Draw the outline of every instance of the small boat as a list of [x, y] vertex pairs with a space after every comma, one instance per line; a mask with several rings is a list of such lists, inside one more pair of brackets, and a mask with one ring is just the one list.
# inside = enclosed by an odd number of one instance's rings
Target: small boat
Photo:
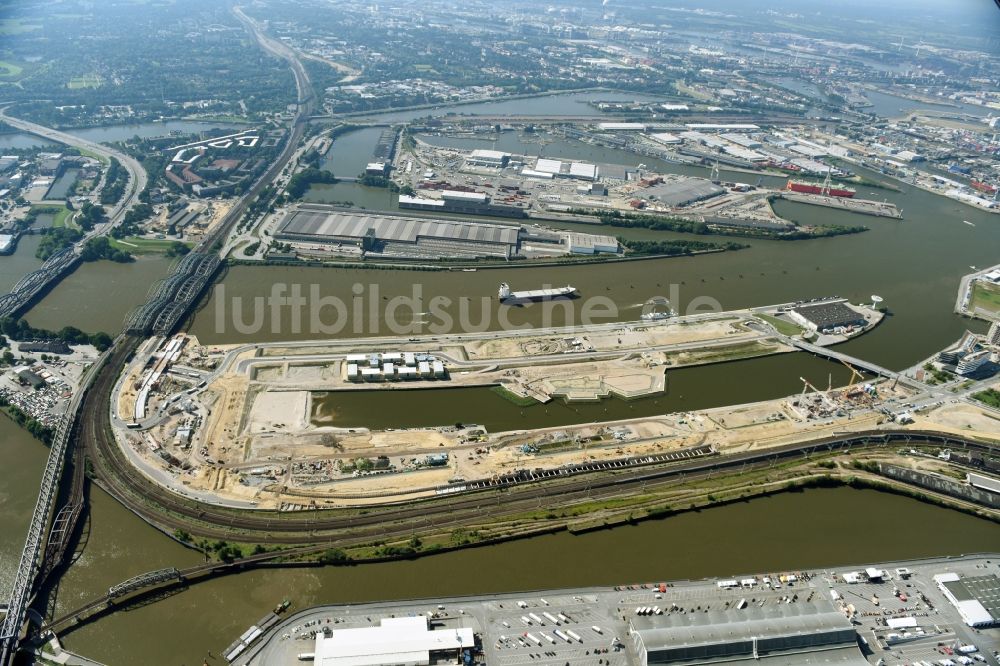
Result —
[[652, 312], [644, 313], [640, 316], [640, 320], [649, 322], [666, 320], [672, 316], [672, 313], [668, 312], [660, 311], [654, 311]]
[[475, 272], [478, 270], [475, 268], [466, 268], [462, 269], [462, 272]]
[[285, 599], [279, 604], [275, 607], [274, 612], [275, 614], [279, 614], [283, 612], [289, 608], [292, 602], [288, 599]]
[[970, 226], [974, 227], [977, 226], [973, 223], [967, 220], [963, 220], [963, 223]]

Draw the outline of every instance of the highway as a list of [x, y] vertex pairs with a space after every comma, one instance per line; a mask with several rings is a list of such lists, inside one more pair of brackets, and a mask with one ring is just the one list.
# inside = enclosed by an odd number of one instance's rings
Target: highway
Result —
[[[646, 484], [683, 478], [689, 480], [727, 470], [768, 466], [776, 461], [842, 448], [884, 446], [894, 443], [929, 441], [945, 446], [972, 448], [996, 454], [995, 448], [975, 440], [920, 431], [874, 431], [841, 435], [759, 451], [652, 465], [639, 465], [595, 473], [588, 469], [539, 484], [531, 474], [507, 477], [499, 484], [461, 495], [372, 509], [365, 513], [320, 511], [297, 515], [270, 511], [235, 511], [183, 497], [139, 475], [112, 435], [110, 400], [121, 370], [143, 339], [130, 335], [120, 337], [93, 370], [74, 399], [53, 445], [30, 528], [2, 636], [2, 664], [7, 664], [16, 647], [37, 573], [65, 457], [70, 444], [78, 441], [91, 465], [96, 482], [122, 504], [148, 522], [168, 531], [178, 527], [199, 536], [229, 538], [239, 532], [241, 541], [300, 545], [299, 549], [251, 556], [229, 565], [212, 563], [179, 573], [194, 576], [339, 545], [412, 534], [415, 529], [439, 529], [535, 509], [542, 500], [560, 501], [635, 491]], [[307, 74], [293, 49], [263, 34], [253, 20], [236, 7], [232, 11], [265, 51], [288, 61], [294, 75], [298, 94], [298, 109], [281, 155], [190, 255], [194, 259], [179, 263], [175, 279], [154, 295], [155, 301], [138, 330], [169, 334], [195, 305], [218, 265], [218, 249], [254, 198], [282, 172], [296, 151], [315, 102]], [[9, 117], [0, 110], [0, 118], [14, 127], [118, 159], [131, 175], [128, 193], [109, 215], [109, 222], [88, 233], [88, 238], [108, 232], [135, 202], [146, 185], [146, 174], [138, 162], [121, 153], [68, 134]], [[51, 624], [63, 625], [106, 605], [109, 599], [101, 597]], [[78, 416], [79, 429], [72, 431], [73, 416]]]
[[107, 158], [115, 157], [130, 176], [124, 197], [107, 213], [109, 222], [98, 226], [86, 234], [82, 242], [91, 237], [105, 234], [122, 219], [127, 211], [139, 201], [139, 195], [147, 187], [148, 175], [138, 160], [114, 148], [78, 137], [72, 134], [13, 117], [7, 114], [7, 109], [3, 107], [0, 111], [0, 120], [18, 129], [70, 146], [80, 148]]
[[283, 44], [264, 35], [253, 21], [238, 8], [234, 8], [233, 13], [254, 37], [265, 51], [288, 61], [294, 76], [298, 95], [297, 111], [281, 154], [194, 249], [187, 255], [157, 287], [147, 302], [132, 312], [125, 326], [127, 332], [166, 335], [176, 328], [196, 304], [221, 265], [219, 254], [227, 249], [225, 241], [250, 204], [266, 186], [274, 182], [296, 152], [306, 127], [305, 119], [312, 110], [314, 97], [308, 76], [293, 51]]
[[137, 160], [118, 150], [57, 130], [26, 121], [8, 115], [4, 107], [0, 112], [0, 120], [22, 130], [69, 146], [73, 146], [109, 158], [114, 157], [128, 173], [128, 182], [124, 196], [108, 213], [108, 221], [98, 225], [86, 233], [74, 246], [52, 256], [38, 269], [26, 275], [16, 283], [8, 294], [0, 296], [0, 316], [13, 316], [26, 307], [39, 294], [50, 288], [77, 264], [83, 248], [88, 240], [108, 233], [123, 220], [128, 210], [139, 201], [139, 196], [146, 187], [148, 180], [147, 172]]

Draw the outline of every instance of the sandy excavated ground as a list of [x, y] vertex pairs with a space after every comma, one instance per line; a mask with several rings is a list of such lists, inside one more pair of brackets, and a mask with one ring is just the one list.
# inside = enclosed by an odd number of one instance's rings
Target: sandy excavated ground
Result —
[[[585, 424], [523, 432], [493, 433], [451, 427], [374, 431], [362, 428], [348, 429], [312, 424], [311, 390], [356, 387], [343, 379], [341, 357], [351, 346], [325, 343], [322, 347], [294, 346], [243, 350], [199, 398], [207, 416], [188, 458], [195, 468], [179, 477], [186, 486], [232, 498], [257, 501], [259, 506], [282, 509], [386, 502], [433, 494], [436, 488], [458, 478], [468, 480], [495, 477], [519, 469], [554, 468], [575, 463], [663, 453], [706, 444], [721, 452], [753, 450], [819, 438], [846, 431], [873, 429], [887, 425], [885, 415], [866, 409], [865, 395], [848, 400], [845, 390], [829, 394], [851, 415], [805, 419], [803, 408], [793, 406], [798, 397], [611, 423]], [[408, 385], [439, 386], [496, 383], [542, 392], [575, 395], [614, 392], [625, 394], [661, 390], [668, 354], [648, 351], [649, 346], [718, 339], [742, 348], [754, 345], [744, 340], [752, 335], [735, 319], [684, 326], [634, 326], [572, 338], [547, 335], [446, 344], [439, 352], [483, 362], [481, 367], [455, 366], [450, 381], [416, 382]], [[1000, 420], [992, 413], [967, 404], [947, 404], [920, 416], [910, 428], [1000, 434]], [[381, 455], [404, 472], [353, 477], [338, 470], [360, 458], [375, 459]], [[587, 361], [571, 353], [546, 366], [531, 357], [580, 349], [621, 351], [611, 360]], [[355, 351], [404, 350], [436, 352], [425, 343], [374, 345]], [[188, 346], [193, 359], [221, 360], [220, 354], [234, 347], [214, 346], [209, 350]], [[447, 466], [413, 470], [428, 454], [448, 452]], [[879, 384], [882, 397], [905, 398], [910, 389]], [[273, 360], [273, 356], [328, 355], [330, 360]], [[491, 366], [491, 359], [523, 357], [523, 361], [498, 368]], [[127, 390], [119, 398], [119, 408], [128, 408], [135, 395]], [[700, 350], [709, 357], [727, 354], [725, 347]], [[170, 437], [169, 427], [143, 436]], [[240, 363], [258, 357], [271, 360], [264, 363]], [[821, 404], [817, 397], [806, 403]]]
[[917, 415], [913, 426], [932, 427], [960, 434], [985, 433], [991, 433], [996, 434], [1000, 433], [1000, 419], [995, 414], [968, 404], [946, 404], [933, 410], [926, 415]]
[[[757, 449], [827, 436], [849, 429], [874, 429], [884, 424], [884, 415], [868, 412], [848, 418], [803, 421], [791, 407], [788, 398], [743, 406], [641, 419], [627, 423], [593, 424], [489, 436], [482, 442], [469, 442], [459, 433], [429, 429], [383, 432], [336, 433], [330, 446], [332, 429], [321, 429], [305, 435], [279, 434], [256, 438], [248, 461], [221, 469], [200, 470], [184, 479], [193, 488], [212, 490], [227, 497], [256, 500], [261, 507], [345, 506], [385, 502], [433, 494], [433, 488], [456, 478], [473, 479], [501, 475], [520, 468], [552, 468], [573, 463], [660, 453], [711, 443], [721, 453]], [[289, 454], [296, 460], [389, 456], [419, 456], [440, 450], [451, 453], [448, 466], [412, 472], [343, 479], [313, 485], [285, 487], [285, 467]], [[1000, 437], [1000, 422], [973, 406], [945, 405], [931, 413], [932, 418], [920, 419], [911, 428], [967, 430], [962, 423], [981, 423], [988, 432]], [[252, 465], [267, 465], [269, 460], [278, 472], [275, 482], [257, 486], [239, 484], [240, 472]], [[606, 440], [600, 443], [583, 445], [575, 441], [598, 435], [606, 436], [615, 431], [627, 433], [628, 441]], [[524, 443], [542, 447], [540, 453], [524, 453]]]
[[[371, 432], [362, 429], [352, 432], [326, 427], [294, 432], [279, 432], [287, 423], [275, 421], [276, 413], [306, 409], [308, 403], [301, 392], [280, 391], [257, 394], [246, 424], [254, 432], [244, 460], [229, 462], [224, 470], [198, 471], [187, 483], [193, 487], [213, 490], [223, 495], [255, 500], [262, 506], [306, 508], [313, 505], [353, 505], [391, 501], [433, 494], [433, 488], [456, 478], [477, 479], [507, 474], [517, 469], [552, 468], [575, 463], [663, 453], [710, 443], [720, 453], [759, 449], [827, 436], [850, 429], [873, 429], [885, 424], [885, 416], [874, 412], [862, 412], [850, 417], [804, 420], [787, 399], [607, 424], [587, 424], [471, 438], [470, 432], [450, 428]], [[326, 461], [385, 455], [395, 462], [444, 451], [451, 455], [445, 467], [356, 478], [334, 476], [335, 480], [312, 484], [288, 486], [288, 461]], [[976, 408], [950, 404], [932, 412], [932, 417], [910, 427], [955, 428], [971, 420], [1000, 435], [1000, 423]], [[252, 486], [239, 484], [240, 475], [253, 467], [275, 469], [272, 481]], [[580, 443], [593, 437], [602, 438], [599, 442]], [[538, 448], [537, 452], [525, 451], [525, 444]], [[625, 436], [623, 441], [614, 440], [615, 433]]]
[[247, 425], [246, 432], [251, 434], [284, 430], [291, 432], [297, 432], [305, 429], [309, 424], [310, 393], [306, 391], [278, 391], [266, 390], [257, 394], [250, 409]]
[[751, 337], [753, 333], [738, 325], [738, 321], [734, 316], [733, 320], [702, 322], [696, 324], [684, 325], [679, 323], [665, 326], [633, 325], [623, 326], [623, 330], [575, 335], [557, 335], [517, 338], [503, 338], [469, 342], [464, 345], [468, 360], [487, 360], [544, 354], [562, 353], [573, 346], [572, 341], [579, 340], [584, 348], [600, 351], [629, 350], [640, 350], [644, 347], [687, 343], [729, 338], [736, 342], [745, 337]]

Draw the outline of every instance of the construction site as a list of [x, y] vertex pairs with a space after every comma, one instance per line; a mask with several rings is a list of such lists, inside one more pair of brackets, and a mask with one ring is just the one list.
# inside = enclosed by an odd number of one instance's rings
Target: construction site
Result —
[[[587, 327], [419, 338], [275, 343], [209, 347], [188, 336], [149, 340], [118, 380], [113, 418], [118, 443], [143, 475], [180, 493], [223, 504], [284, 510], [375, 504], [452, 494], [525, 473], [557, 475], [783, 447], [850, 431], [909, 428], [959, 432], [981, 426], [990, 416], [966, 401], [937, 401], [908, 376], [856, 367], [831, 351], [852, 373], [846, 384], [818, 386], [802, 377], [800, 393], [750, 404], [681, 410], [670, 391], [670, 373], [683, 367], [818, 347], [803, 339], [844, 340], [845, 331], [800, 329], [794, 338], [777, 331], [774, 323], [791, 311], [814, 315], [803, 303], [769, 308]], [[512, 430], [462, 420], [461, 390], [499, 393], [489, 398], [498, 411], [534, 410], [541, 420]], [[628, 418], [584, 417], [583, 404], [601, 410], [607, 399], [634, 401]], [[431, 424], [418, 423], [424, 402], [448, 404], [452, 418]], [[845, 311], [872, 318], [856, 335], [878, 322], [873, 311], [862, 306], [844, 306]], [[844, 302], [826, 300], [810, 307], [834, 316]], [[546, 426], [544, 413], [570, 413], [566, 420]], [[405, 418], [400, 423], [385, 419], [386, 409]], [[394, 407], [379, 407], [391, 396]]]

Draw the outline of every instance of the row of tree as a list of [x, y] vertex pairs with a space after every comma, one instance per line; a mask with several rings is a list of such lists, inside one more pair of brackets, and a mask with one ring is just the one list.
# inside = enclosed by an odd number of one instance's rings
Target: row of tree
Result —
[[36, 340], [61, 340], [71, 345], [91, 344], [100, 351], [109, 348], [112, 342], [111, 336], [104, 332], [88, 334], [73, 326], [67, 326], [57, 331], [53, 331], [33, 327], [25, 320], [8, 316], [0, 318], [0, 331], [6, 338], [17, 341]]

